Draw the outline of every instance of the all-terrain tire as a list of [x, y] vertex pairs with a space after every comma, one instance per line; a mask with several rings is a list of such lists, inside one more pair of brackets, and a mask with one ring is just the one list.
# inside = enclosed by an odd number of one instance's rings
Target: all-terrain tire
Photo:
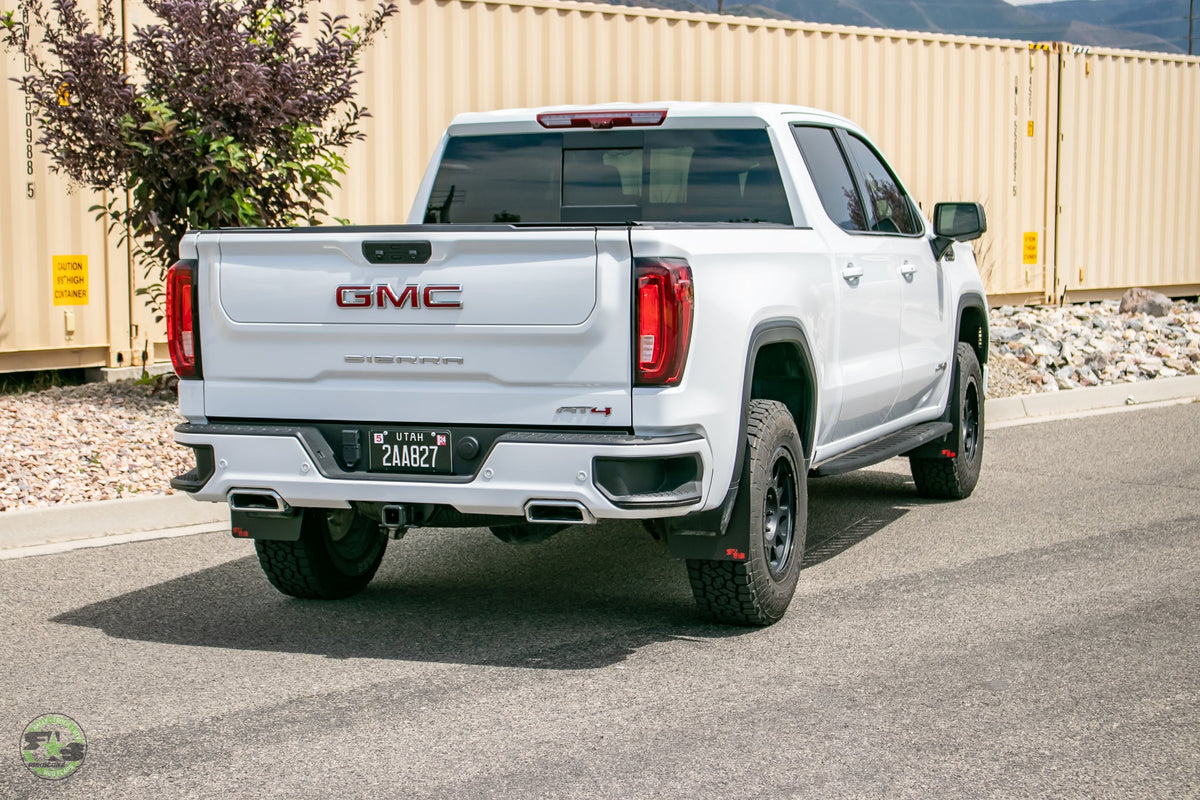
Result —
[[376, 521], [357, 514], [352, 510], [305, 509], [300, 538], [294, 542], [257, 540], [255, 544], [260, 564], [270, 583], [283, 594], [306, 599], [340, 599], [356, 594], [365, 588], [378, 569], [388, 542], [387, 536]]
[[925, 457], [910, 456], [910, 469], [918, 493], [923, 497], [937, 499], [962, 499], [968, 497], [975, 488], [981, 471], [984, 439], [984, 394], [982, 372], [974, 350], [967, 344], [958, 342], [950, 398], [950, 419], [955, 427], [948, 436], [953, 456]]
[[778, 621], [786, 613], [798, 580], [807, 530], [807, 470], [803, 448], [793, 418], [784, 405], [776, 401], [752, 400], [748, 409], [747, 444], [739, 488], [729, 525], [730, 531], [747, 534], [749, 544], [743, 560], [687, 560], [687, 568], [694, 597], [699, 608], [718, 622], [762, 627]]

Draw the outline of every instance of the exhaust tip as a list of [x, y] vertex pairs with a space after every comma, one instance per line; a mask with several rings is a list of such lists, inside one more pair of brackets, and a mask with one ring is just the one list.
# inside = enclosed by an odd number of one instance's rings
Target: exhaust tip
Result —
[[289, 514], [293, 509], [276, 492], [268, 490], [235, 490], [229, 493], [229, 506], [232, 511], [280, 515]]
[[533, 523], [564, 524], [596, 524], [596, 518], [581, 502], [569, 500], [530, 500], [525, 507], [525, 516], [527, 521]]

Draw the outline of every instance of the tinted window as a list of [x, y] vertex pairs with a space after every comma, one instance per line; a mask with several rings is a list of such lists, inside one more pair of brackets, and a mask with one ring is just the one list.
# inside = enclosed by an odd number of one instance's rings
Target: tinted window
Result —
[[864, 141], [851, 134], [846, 137], [850, 154], [856, 165], [868, 196], [867, 213], [870, 230], [887, 233], [915, 234], [921, 232], [921, 224], [913, 210], [913, 205], [895, 178], [878, 156]]
[[613, 147], [604, 147], [605, 134], [576, 135], [559, 133], [456, 137], [449, 140], [432, 191], [425, 218], [426, 223], [575, 223], [636, 221], [759, 222], [794, 224], [766, 130], [614, 131]]
[[832, 221], [847, 230], [866, 230], [867, 226], [860, 199], [844, 157], [831, 129], [814, 127], [793, 127], [794, 133], [823, 206]]
[[534, 134], [451, 138], [443, 155], [425, 217], [428, 223], [484, 223], [558, 219], [561, 166], [561, 134]]

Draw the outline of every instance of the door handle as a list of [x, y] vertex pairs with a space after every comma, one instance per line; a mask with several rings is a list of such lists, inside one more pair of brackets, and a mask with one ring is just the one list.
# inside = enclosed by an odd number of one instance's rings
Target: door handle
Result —
[[903, 263], [900, 269], [900, 274], [906, 279], [911, 279], [915, 273], [917, 269], [915, 265], [907, 261]]
[[852, 283], [855, 282], [862, 277], [863, 271], [861, 267], [857, 267], [852, 263], [848, 263], [841, 271], [842, 277], [847, 281]]

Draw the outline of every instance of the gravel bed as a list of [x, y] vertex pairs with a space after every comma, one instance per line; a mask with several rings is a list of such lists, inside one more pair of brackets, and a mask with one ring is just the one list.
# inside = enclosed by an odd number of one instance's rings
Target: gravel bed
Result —
[[[0, 395], [0, 511], [135, 496], [170, 494], [169, 479], [192, 468], [191, 451], [173, 443], [173, 429], [181, 420], [174, 395], [158, 386], [130, 381], [55, 388], [32, 393]], [[988, 376], [989, 398], [1200, 373], [1200, 304], [1176, 302], [1165, 317], [1152, 317], [1145, 314], [1120, 314], [1116, 301], [1061, 307], [1002, 307], [990, 311], [991, 341]]]
[[173, 428], [182, 421], [174, 396], [156, 391], [153, 385], [129, 381], [54, 388], [32, 393], [0, 396], [0, 510], [172, 493], [167, 481], [193, 467], [191, 451], [173, 442]]
[[1120, 313], [1118, 300], [1054, 307], [1000, 307], [990, 311], [989, 384], [989, 396], [1070, 390], [1083, 387], [1136, 382], [1144, 380], [1200, 374], [1200, 305], [1180, 300], [1172, 304], [1163, 297], [1165, 315], [1155, 316], [1144, 313]]

